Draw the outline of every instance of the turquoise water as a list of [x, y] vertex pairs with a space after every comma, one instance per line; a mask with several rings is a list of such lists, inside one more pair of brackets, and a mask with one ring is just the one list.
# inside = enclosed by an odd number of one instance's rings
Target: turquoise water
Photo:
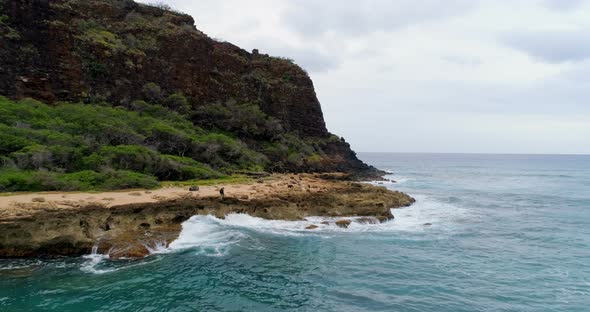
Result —
[[383, 225], [352, 225], [348, 231], [326, 226], [315, 232], [301, 230], [308, 222], [265, 221], [241, 215], [233, 215], [224, 220], [197, 216], [186, 223], [178, 241], [142, 261], [111, 261], [99, 255], [48, 261], [0, 261], [0, 311], [357, 311], [590, 311], [590, 156], [450, 155], [420, 154], [360, 154], [362, 159], [380, 168], [395, 171], [390, 177], [399, 182], [385, 186], [407, 192], [419, 200], [413, 207], [394, 211], [397, 220]]

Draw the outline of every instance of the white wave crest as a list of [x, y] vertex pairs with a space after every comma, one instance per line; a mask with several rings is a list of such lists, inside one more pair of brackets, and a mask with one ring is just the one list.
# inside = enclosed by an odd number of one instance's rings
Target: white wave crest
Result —
[[[91, 254], [82, 257], [87, 260], [80, 265], [80, 270], [87, 273], [96, 274], [101, 274], [110, 273], [129, 268], [148, 264], [158, 260], [157, 259], [153, 259], [149, 261], [140, 260], [131, 262], [125, 261], [121, 262], [113, 260], [114, 261], [109, 261], [110, 258], [108, 254], [99, 254], [97, 245], [92, 248]], [[130, 260], [128, 259], [120, 259], [123, 260]]]
[[[212, 216], [195, 216], [184, 223], [182, 231], [178, 238], [165, 250], [170, 251], [198, 247], [203, 250], [219, 250], [232, 245], [249, 236], [247, 231], [252, 231], [280, 235], [296, 236], [313, 235], [320, 235], [343, 232], [385, 232], [408, 231], [422, 231], [434, 228], [451, 228], [466, 216], [466, 210], [447, 203], [437, 201], [427, 196], [419, 195], [415, 204], [409, 207], [400, 209], [392, 209], [395, 219], [389, 222], [374, 224], [361, 222], [363, 218], [357, 217], [332, 218], [328, 217], [309, 217], [302, 221], [268, 220], [244, 214], [229, 214], [223, 220]], [[348, 228], [342, 228], [336, 225], [336, 220], [347, 219], [352, 221]], [[311, 225], [318, 227], [313, 229], [306, 229]]]
[[[245, 246], [256, 240], [252, 232], [265, 233], [273, 235], [301, 236], [312, 235], [328, 237], [341, 233], [368, 232], [423, 232], [433, 229], [442, 230], [453, 229], [466, 215], [466, 210], [447, 203], [441, 202], [424, 195], [419, 195], [415, 204], [409, 207], [401, 209], [391, 209], [396, 218], [389, 222], [373, 224], [363, 223], [361, 217], [332, 218], [326, 217], [309, 217], [301, 221], [268, 220], [251, 216], [246, 214], [229, 214], [223, 220], [212, 216], [194, 216], [182, 224], [182, 229], [179, 237], [167, 246], [165, 242], [151, 246], [146, 246], [151, 254], [162, 254], [182, 251], [195, 250], [197, 255], [212, 256], [226, 256], [232, 247], [247, 239]], [[99, 255], [94, 248], [93, 254], [83, 257], [87, 260], [82, 266], [83, 271], [100, 274], [114, 271], [118, 268], [101, 268], [100, 264], [103, 260], [108, 259], [108, 255]], [[336, 225], [336, 220], [347, 219], [352, 221], [348, 228], [342, 228]], [[306, 229], [312, 225], [317, 228]]]
[[98, 274], [102, 274], [117, 271], [113, 268], [101, 269], [97, 268], [100, 263], [104, 260], [109, 258], [109, 254], [100, 254], [97, 252], [98, 248], [97, 246], [93, 246], [91, 254], [83, 256], [83, 258], [88, 260], [82, 264], [80, 269], [84, 272], [89, 273]]
[[199, 254], [211, 256], [222, 256], [226, 254], [230, 246], [240, 241], [246, 235], [239, 231], [224, 227], [221, 223], [221, 220], [212, 216], [195, 216], [183, 223], [181, 232], [178, 238], [169, 245], [168, 248], [159, 250], [160, 253], [195, 248], [197, 248]]
[[396, 220], [387, 225], [391, 230], [404, 231], [423, 231], [433, 228], [447, 230], [453, 230], [469, 215], [466, 209], [447, 203], [439, 201], [424, 195], [415, 195], [416, 202], [412, 206], [405, 208], [392, 210]]
[[403, 184], [413, 179], [410, 178], [405, 176], [389, 174], [384, 176], [385, 181], [370, 181], [367, 183], [374, 185], [381, 186], [394, 187], [398, 185]]

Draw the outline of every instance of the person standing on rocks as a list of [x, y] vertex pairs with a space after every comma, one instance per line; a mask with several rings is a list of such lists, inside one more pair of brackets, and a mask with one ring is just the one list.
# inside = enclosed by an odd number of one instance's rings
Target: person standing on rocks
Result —
[[222, 187], [219, 192], [220, 194], [221, 200], [225, 199], [224, 198], [224, 194], [225, 196], [224, 191], [224, 187]]

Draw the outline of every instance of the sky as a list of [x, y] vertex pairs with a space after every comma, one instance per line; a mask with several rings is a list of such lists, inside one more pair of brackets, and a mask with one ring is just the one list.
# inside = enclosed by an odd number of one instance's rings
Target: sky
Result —
[[330, 131], [344, 137], [356, 151], [373, 152], [528, 153], [563, 154], [590, 154], [590, 0], [349, 0], [166, 0], [160, 1], [194, 17], [197, 28], [214, 38], [231, 42], [247, 50], [258, 49], [263, 53], [290, 58], [307, 70], [312, 78]]

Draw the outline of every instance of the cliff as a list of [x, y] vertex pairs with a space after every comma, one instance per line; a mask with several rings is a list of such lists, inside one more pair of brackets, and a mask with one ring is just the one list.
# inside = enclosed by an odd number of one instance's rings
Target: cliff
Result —
[[[263, 164], [265, 170], [281, 172], [316, 172], [339, 171], [368, 176], [379, 175], [379, 171], [361, 162], [346, 142], [328, 132], [312, 81], [306, 72], [290, 60], [246, 51], [230, 43], [216, 41], [197, 29], [192, 17], [163, 8], [140, 4], [130, 0], [0, 0], [0, 95], [15, 99], [32, 98], [51, 105], [63, 102], [81, 103], [140, 111], [145, 107], [138, 100], [163, 106], [183, 114], [197, 128], [226, 134], [238, 140], [267, 159]], [[163, 153], [185, 156], [185, 151], [163, 150], [151, 142], [140, 142]], [[199, 161], [208, 162], [197, 157], [191, 157]]]

